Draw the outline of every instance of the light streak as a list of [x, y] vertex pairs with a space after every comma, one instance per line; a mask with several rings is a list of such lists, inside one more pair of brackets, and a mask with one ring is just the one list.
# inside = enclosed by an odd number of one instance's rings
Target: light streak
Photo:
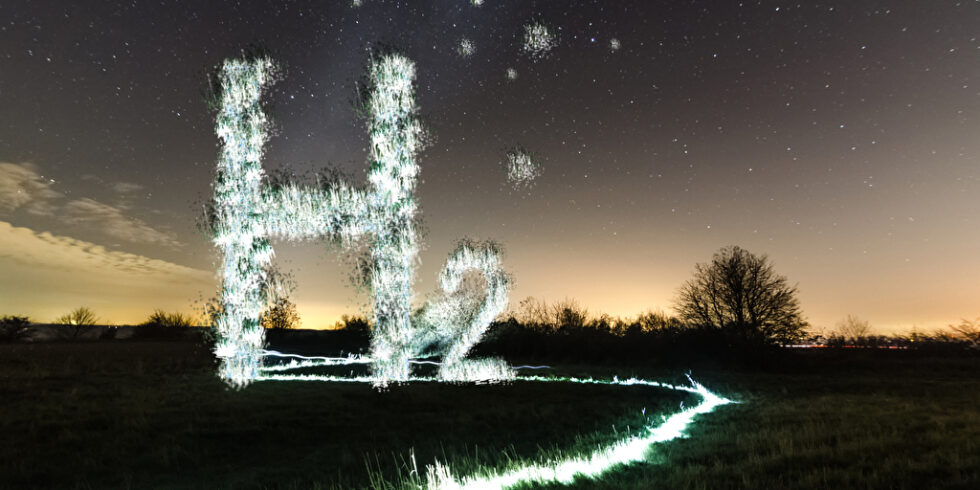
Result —
[[[267, 350], [262, 354], [268, 357], [289, 359], [290, 363], [280, 364], [264, 365], [258, 368], [263, 372], [280, 372], [303, 368], [329, 366], [368, 365], [374, 362], [371, 358], [364, 356], [332, 357], [324, 356], [306, 356], [298, 354], [280, 352], [272, 350]], [[427, 360], [409, 359], [409, 365], [421, 365], [444, 366], [443, 362]], [[542, 365], [522, 365], [510, 367], [511, 369], [518, 370], [526, 369], [533, 370], [550, 369], [552, 366]], [[459, 380], [447, 379], [451, 381], [461, 381]], [[413, 377], [413, 381], [419, 378]]]
[[[437, 462], [427, 467], [426, 488], [431, 490], [480, 489], [504, 489], [523, 483], [544, 483], [555, 482], [570, 485], [577, 477], [596, 478], [617, 466], [646, 460], [645, 454], [652, 445], [669, 441], [684, 436], [685, 431], [697, 415], [709, 413], [717, 407], [732, 402], [711, 392], [691, 379], [692, 387], [684, 387], [637, 379], [605, 381], [586, 379], [565, 378], [565, 381], [582, 383], [627, 386], [637, 385], [654, 386], [694, 393], [701, 396], [702, 401], [696, 406], [683, 410], [668, 417], [659, 425], [652, 424], [641, 429], [639, 434], [631, 436], [596, 450], [590, 454], [577, 457], [559, 458], [543, 463], [519, 463], [516, 468], [500, 472], [490, 470], [481, 475], [458, 477], [453, 475], [448, 467]], [[530, 379], [541, 380], [539, 376]]]
[[[597, 478], [618, 466], [646, 460], [646, 452], [656, 444], [660, 444], [682, 437], [698, 415], [710, 413], [720, 406], [734, 402], [713, 393], [689, 377], [691, 385], [685, 386], [635, 378], [621, 379], [615, 378], [611, 380], [573, 377], [518, 376], [512, 382], [566, 383], [613, 386], [634, 386], [653, 387], [686, 392], [700, 396], [701, 400], [698, 404], [663, 418], [660, 423], [653, 422], [639, 429], [628, 436], [584, 455], [571, 457], [559, 457], [541, 463], [517, 462], [509, 469], [501, 471], [485, 469], [478, 474], [463, 476], [454, 475], [449, 466], [438, 462], [426, 467], [426, 480], [423, 488], [430, 490], [485, 489], [503, 489], [522, 484], [534, 483], [541, 484], [554, 482], [568, 485], [578, 478]], [[336, 382], [349, 383], [374, 383], [371, 376], [297, 375], [263, 374], [259, 380]], [[442, 378], [430, 377], [415, 377], [411, 382], [443, 382]]]

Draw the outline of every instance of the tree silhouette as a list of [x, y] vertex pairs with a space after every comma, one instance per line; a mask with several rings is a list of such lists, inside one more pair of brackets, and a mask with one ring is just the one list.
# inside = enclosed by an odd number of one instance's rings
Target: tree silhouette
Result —
[[868, 321], [848, 314], [846, 318], [837, 324], [837, 329], [836, 333], [847, 339], [859, 339], [868, 336], [871, 331], [871, 327]]
[[73, 338], [78, 336], [84, 326], [96, 325], [97, 319], [93, 311], [86, 307], [80, 307], [68, 313], [57, 318], [54, 323], [56, 324], [73, 326]]
[[582, 307], [573, 299], [567, 298], [552, 305], [553, 323], [556, 329], [567, 331], [584, 327], [588, 320], [588, 311]]
[[949, 325], [955, 336], [959, 337], [971, 343], [975, 346], [980, 346], [980, 318], [974, 321], [963, 319], [959, 325]]
[[757, 256], [737, 246], [728, 246], [716, 253], [710, 263], [696, 264], [694, 277], [681, 287], [679, 293], [678, 315], [689, 324], [732, 330], [742, 335], [765, 338], [772, 341], [785, 342], [797, 339], [802, 336], [807, 325], [803, 318], [796, 295], [797, 289], [788, 285], [786, 278], [776, 274], [766, 255]]
[[0, 341], [12, 341], [18, 339], [26, 330], [30, 324], [30, 319], [26, 316], [6, 315], [0, 318]]
[[297, 310], [296, 305], [284, 297], [278, 297], [272, 305], [261, 317], [261, 326], [267, 329], [288, 329], [300, 327], [300, 319]]
[[168, 313], [157, 308], [147, 319], [143, 324], [145, 326], [154, 326], [170, 328], [185, 327], [192, 327], [195, 321], [190, 317], [178, 312]]

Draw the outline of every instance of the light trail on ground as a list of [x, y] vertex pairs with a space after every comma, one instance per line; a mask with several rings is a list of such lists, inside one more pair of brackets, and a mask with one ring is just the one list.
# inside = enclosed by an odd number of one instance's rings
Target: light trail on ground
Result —
[[[694, 406], [665, 417], [658, 423], [651, 423], [619, 441], [600, 447], [588, 454], [574, 457], [556, 458], [540, 463], [518, 462], [510, 469], [503, 471], [484, 469], [472, 475], [455, 475], [449, 465], [437, 461], [425, 468], [425, 483], [420, 487], [429, 490], [484, 489], [505, 489], [524, 483], [553, 483], [570, 484], [577, 478], [597, 478], [616, 467], [646, 460], [646, 454], [651, 447], [685, 436], [686, 429], [694, 422], [696, 416], [709, 413], [718, 407], [733, 402], [715, 394], [689, 377], [690, 386], [686, 386], [636, 378], [618, 379], [603, 379], [553, 376], [518, 376], [504, 382], [567, 383], [591, 385], [651, 387], [691, 393], [701, 397], [701, 402]], [[321, 374], [278, 374], [275, 366], [264, 366], [256, 381], [293, 381], [377, 384], [374, 376], [341, 376]], [[448, 381], [437, 377], [414, 377], [404, 383], [435, 383]], [[350, 365], [367, 363], [363, 358], [348, 358]], [[414, 361], [419, 364], [440, 365], [434, 361]], [[522, 366], [518, 368], [547, 368], [547, 366]], [[278, 353], [282, 357], [305, 357]], [[482, 384], [501, 382], [496, 380], [486, 380]], [[335, 361], [346, 358], [320, 358]]]

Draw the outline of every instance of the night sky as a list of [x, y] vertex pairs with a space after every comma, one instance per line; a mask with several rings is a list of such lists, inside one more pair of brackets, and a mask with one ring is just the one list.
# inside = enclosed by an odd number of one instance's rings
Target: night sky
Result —
[[[980, 2], [943, 0], [794, 2], [776, 1], [483, 1], [395, 1], [197, 2], [47, 2], [7, 0], [0, 8], [0, 314], [24, 314], [43, 322], [83, 304], [109, 322], [140, 322], [155, 308], [192, 312], [196, 301], [215, 295], [216, 250], [195, 224], [210, 193], [218, 143], [204, 95], [212, 69], [250, 44], [265, 47], [283, 67], [283, 76], [266, 97], [275, 128], [264, 166], [302, 176], [331, 167], [365, 183], [367, 131], [351, 106], [372, 46], [385, 42], [417, 62], [417, 102], [433, 143], [420, 157], [421, 177], [417, 193], [426, 230], [416, 291], [418, 301], [436, 287], [435, 275], [458, 237], [491, 238], [504, 244], [506, 268], [516, 279], [510, 306], [529, 296], [551, 301], [572, 297], [592, 312], [628, 316], [648, 310], [670, 310], [678, 287], [720, 247], [735, 244], [770, 257], [778, 271], [799, 287], [802, 309], [814, 326], [828, 329], [849, 313], [867, 319], [879, 333], [936, 327], [980, 314]], [[364, 313], [365, 296], [349, 286], [347, 267], [324, 245], [276, 243], [277, 261], [300, 284], [294, 296], [307, 328], [327, 327], [343, 313]], [[539, 158], [543, 171], [528, 190], [509, 185], [504, 165], [507, 150], [521, 144]], [[542, 60], [521, 53], [523, 25], [538, 21], [558, 30], [558, 45]], [[464, 38], [476, 48], [468, 57], [457, 50]]]

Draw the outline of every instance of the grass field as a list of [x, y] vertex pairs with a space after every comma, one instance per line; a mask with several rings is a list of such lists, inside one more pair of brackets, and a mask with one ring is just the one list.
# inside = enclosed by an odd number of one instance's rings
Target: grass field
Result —
[[[229, 390], [213, 376], [213, 359], [204, 347], [189, 341], [106, 341], [82, 343], [0, 344], [0, 486], [7, 488], [335, 488], [406, 487], [415, 476], [411, 473], [438, 458], [463, 474], [480, 466], [506, 468], [515, 460], [588, 451], [664, 414], [695, 402], [692, 396], [659, 389], [528, 383], [489, 386], [413, 384], [378, 392], [368, 386], [294, 382], [261, 382], [241, 391]], [[980, 361], [975, 357], [919, 358], [906, 353], [818, 353], [788, 366], [784, 372], [693, 368], [694, 377], [719, 394], [741, 401], [700, 418], [685, 438], [653, 449], [646, 463], [618, 469], [599, 481], [580, 481], [577, 488], [980, 488]], [[671, 369], [582, 366], [556, 366], [555, 374], [644, 377], [680, 383], [684, 373]]]

